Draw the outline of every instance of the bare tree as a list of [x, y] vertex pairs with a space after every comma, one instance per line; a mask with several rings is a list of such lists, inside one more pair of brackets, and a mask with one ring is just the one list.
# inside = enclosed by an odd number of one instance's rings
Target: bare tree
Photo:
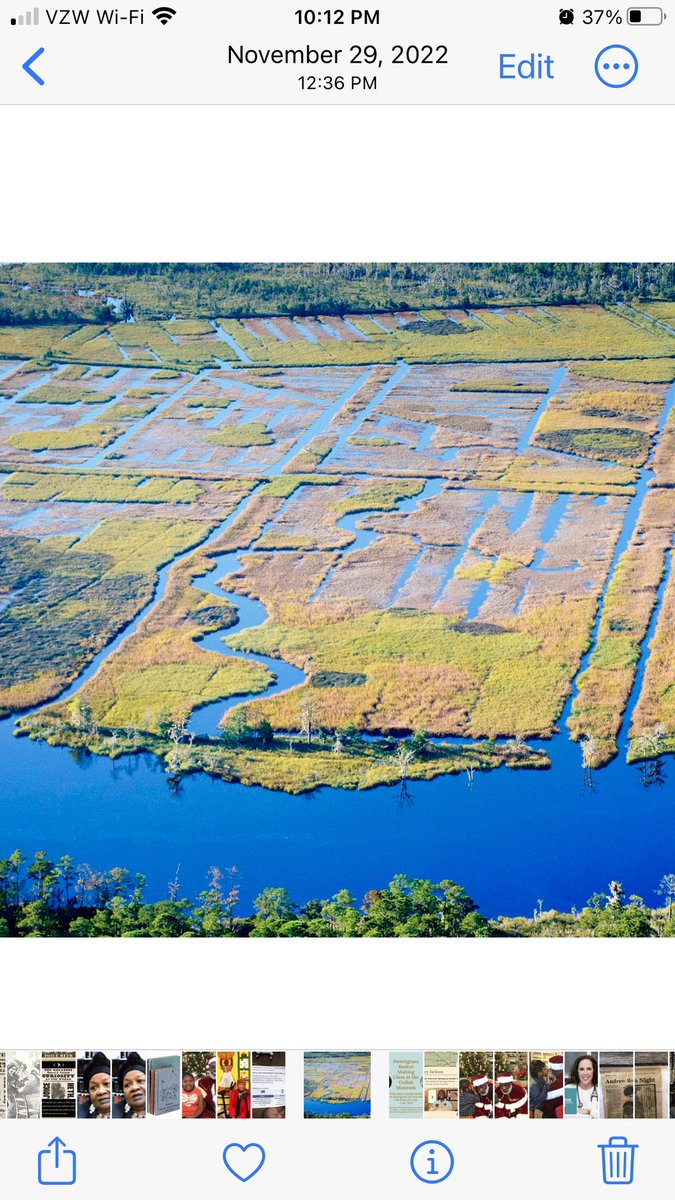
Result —
[[317, 719], [320, 709], [319, 703], [311, 693], [307, 693], [301, 700], [300, 705], [301, 732], [306, 735], [307, 744], [311, 745]]
[[596, 739], [589, 735], [585, 735], [581, 740], [582, 762], [582, 766], [584, 778], [584, 785], [592, 790], [594, 786], [593, 770], [597, 757], [599, 749], [599, 745]]
[[405, 746], [405, 743], [399, 743], [392, 757], [392, 760], [398, 769], [401, 780], [408, 779], [410, 765], [414, 762], [415, 754], [413, 750]]
[[675, 900], [675, 874], [667, 874], [662, 879], [657, 890], [657, 894], [666, 897], [668, 913], [668, 921], [672, 920], [673, 907]]
[[[172, 748], [166, 756], [166, 766], [170, 772], [178, 772], [188, 749], [182, 745], [183, 739], [187, 736], [186, 720], [181, 718], [176, 718], [167, 731], [167, 735], [172, 743]], [[190, 738], [190, 746], [194, 739]]]
[[516, 757], [522, 757], [527, 749], [527, 744], [523, 738], [520, 735], [516, 734], [506, 742], [506, 748]]
[[176, 748], [181, 743], [187, 732], [185, 719], [175, 718], [168, 731], [168, 736]]
[[415, 751], [401, 742], [398, 745], [391, 759], [395, 765], [398, 771], [400, 780], [400, 794], [399, 799], [401, 804], [411, 804], [411, 799], [407, 784], [410, 767], [415, 757]]
[[664, 751], [667, 734], [665, 727], [659, 723], [644, 733], [642, 739], [651, 757], [657, 757]]
[[180, 889], [179, 879], [180, 871], [180, 863], [178, 863], [175, 874], [174, 879], [168, 883], [168, 887], [169, 897], [170, 901], [174, 902], [178, 901]]

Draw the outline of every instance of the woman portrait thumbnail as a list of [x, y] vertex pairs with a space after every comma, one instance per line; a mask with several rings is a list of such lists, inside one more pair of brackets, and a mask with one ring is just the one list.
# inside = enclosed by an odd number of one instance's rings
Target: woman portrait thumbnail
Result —
[[145, 1059], [140, 1056], [137, 1051], [119, 1052], [113, 1062], [113, 1070], [116, 1088], [114, 1098], [113, 1117], [120, 1119], [144, 1119], [146, 1115], [147, 1068]]
[[77, 1069], [78, 1085], [78, 1099], [77, 1116], [82, 1119], [110, 1119], [112, 1115], [112, 1085], [111, 1060], [103, 1051], [86, 1051], [78, 1055]]
[[597, 1119], [603, 1115], [602, 1094], [599, 1069], [598, 1052], [565, 1052], [565, 1118], [576, 1118]]

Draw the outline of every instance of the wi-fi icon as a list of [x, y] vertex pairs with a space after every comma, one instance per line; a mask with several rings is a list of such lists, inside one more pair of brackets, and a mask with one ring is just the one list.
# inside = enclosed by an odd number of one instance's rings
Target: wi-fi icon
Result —
[[164, 25], [168, 23], [176, 14], [176, 10], [168, 6], [161, 6], [153, 10], [153, 15]]

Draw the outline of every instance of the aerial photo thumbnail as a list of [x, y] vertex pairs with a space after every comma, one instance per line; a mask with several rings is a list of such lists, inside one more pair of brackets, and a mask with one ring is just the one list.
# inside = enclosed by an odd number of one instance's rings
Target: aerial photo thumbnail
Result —
[[304, 1056], [304, 1118], [361, 1119], [371, 1117], [371, 1058], [369, 1052], [307, 1052]]
[[0, 936], [655, 936], [675, 934], [675, 811], [671, 770], [675, 738], [675, 416], [675, 266], [671, 264], [87, 264], [0, 265]]

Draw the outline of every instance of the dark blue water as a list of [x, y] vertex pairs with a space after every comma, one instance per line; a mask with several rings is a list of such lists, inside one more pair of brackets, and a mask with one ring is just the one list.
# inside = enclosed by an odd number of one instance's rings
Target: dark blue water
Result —
[[340, 1103], [330, 1103], [304, 1098], [304, 1112], [306, 1116], [332, 1118], [348, 1116], [353, 1118], [364, 1117], [369, 1117], [371, 1113], [371, 1101], [359, 1101]]
[[550, 747], [555, 753], [553, 770], [476, 772], [470, 788], [465, 775], [409, 784], [411, 804], [401, 803], [398, 785], [359, 792], [324, 788], [300, 797], [190, 775], [173, 791], [161, 764], [151, 755], [128, 756], [116, 762], [87, 755], [78, 761], [69, 750], [12, 736], [13, 721], [0, 722], [0, 749], [3, 765], [0, 805], [0, 857], [19, 847], [29, 854], [40, 848], [53, 857], [66, 853], [99, 869], [122, 866], [148, 875], [148, 896], [162, 899], [179, 863], [183, 892], [194, 896], [205, 884], [209, 866], [238, 867], [244, 913], [264, 886], [286, 886], [297, 902], [330, 896], [346, 885], [360, 900], [368, 889], [387, 884], [397, 872], [438, 880], [450, 878], [464, 885], [486, 915], [531, 914], [539, 898], [546, 908], [579, 906], [615, 878], [651, 903], [660, 878], [675, 868], [675, 808], [670, 777], [664, 787], [644, 787], [639, 770], [618, 760], [594, 775], [594, 788], [584, 786], [580, 747], [560, 737]]

